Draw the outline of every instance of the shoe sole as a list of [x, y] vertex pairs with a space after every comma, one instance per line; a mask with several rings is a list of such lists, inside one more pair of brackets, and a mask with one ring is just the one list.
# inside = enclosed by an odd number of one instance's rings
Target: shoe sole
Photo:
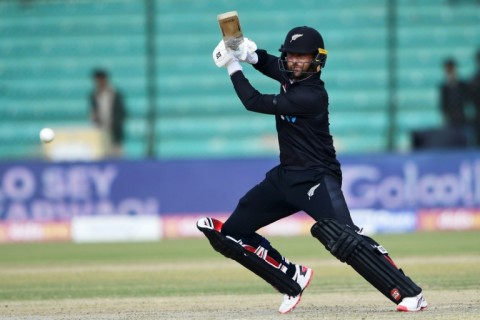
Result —
[[279, 311], [280, 314], [286, 314], [294, 310], [296, 306], [300, 303], [303, 292], [309, 285], [313, 277], [313, 274], [314, 272], [312, 268], [310, 278], [308, 280], [306, 285], [300, 294], [300, 296], [297, 302], [291, 308], [284, 312], [281, 312]]
[[422, 307], [418, 310], [409, 310], [404, 306], [397, 306], [396, 310], [400, 312], [415, 312], [422, 311], [426, 309], [427, 309], [428, 306]]

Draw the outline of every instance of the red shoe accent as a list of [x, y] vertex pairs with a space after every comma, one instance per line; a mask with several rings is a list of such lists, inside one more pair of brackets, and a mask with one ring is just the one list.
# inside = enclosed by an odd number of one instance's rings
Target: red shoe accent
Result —
[[[410, 311], [404, 306], [397, 306], [396, 310], [400, 312], [413, 312], [415, 311]], [[422, 311], [428, 308], [428, 306], [426, 307], [420, 307], [422, 308], [418, 311]]]
[[408, 312], [408, 309], [404, 306], [399, 306], [401, 305], [397, 306], [396, 310], [402, 312]]
[[[305, 284], [305, 288], [301, 291], [303, 292], [309, 285], [313, 277], [314, 272], [313, 268], [311, 271], [311, 275], [306, 285]], [[303, 267], [307, 269], [309, 268]]]

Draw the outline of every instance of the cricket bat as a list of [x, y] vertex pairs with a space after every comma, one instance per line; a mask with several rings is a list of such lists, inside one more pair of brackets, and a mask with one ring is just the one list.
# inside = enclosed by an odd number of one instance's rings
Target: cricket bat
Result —
[[217, 19], [222, 33], [224, 43], [226, 47], [234, 51], [236, 51], [241, 43], [243, 42], [243, 34], [240, 23], [239, 18], [237, 11], [230, 11], [217, 15]]

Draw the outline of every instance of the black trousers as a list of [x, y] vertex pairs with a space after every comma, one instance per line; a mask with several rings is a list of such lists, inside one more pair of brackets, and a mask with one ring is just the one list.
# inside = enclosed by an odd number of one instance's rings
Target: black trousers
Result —
[[288, 170], [278, 166], [270, 170], [263, 181], [254, 187], [241, 198], [235, 210], [223, 225], [222, 233], [238, 239], [250, 239], [254, 242], [258, 242], [257, 230], [276, 221], [303, 210], [316, 221], [327, 218], [332, 218], [356, 228], [352, 220], [341, 189], [341, 182], [339, 178], [314, 170]]

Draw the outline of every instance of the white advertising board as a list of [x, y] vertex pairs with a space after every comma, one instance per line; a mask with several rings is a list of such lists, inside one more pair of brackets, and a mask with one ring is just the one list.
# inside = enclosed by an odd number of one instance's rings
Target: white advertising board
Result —
[[161, 219], [157, 216], [83, 216], [72, 218], [72, 224], [71, 228], [72, 236], [72, 240], [79, 243], [90, 242], [112, 242], [135, 241], [155, 241], [161, 239], [162, 235], [162, 224]]

